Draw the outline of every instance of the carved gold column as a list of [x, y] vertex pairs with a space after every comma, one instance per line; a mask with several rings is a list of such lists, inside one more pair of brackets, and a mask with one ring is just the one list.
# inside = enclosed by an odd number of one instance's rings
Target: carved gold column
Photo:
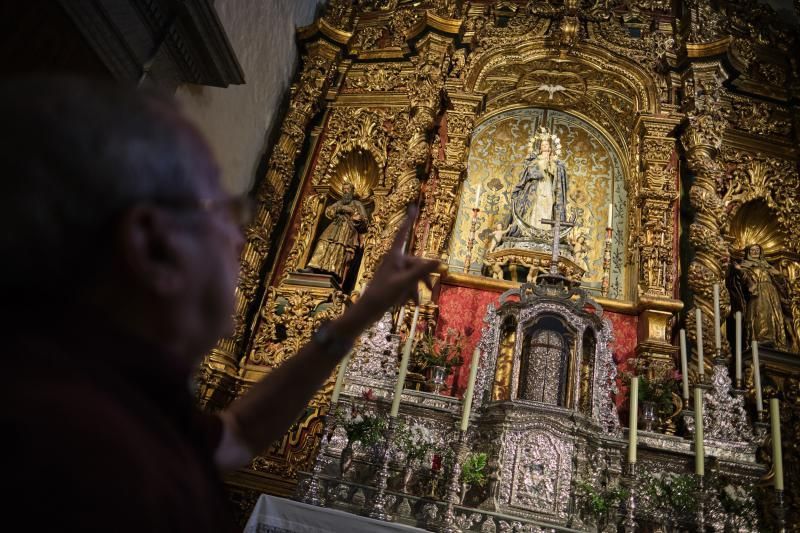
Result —
[[[714, 345], [713, 306], [713, 283], [720, 284], [720, 302], [723, 328], [730, 306], [729, 294], [724, 281], [729, 259], [727, 242], [724, 235], [727, 231], [727, 216], [716, 186], [724, 171], [723, 166], [717, 158], [726, 124], [720, 108], [719, 93], [719, 67], [713, 63], [692, 66], [691, 80], [693, 89], [688, 92], [690, 109], [687, 114], [686, 128], [680, 139], [686, 151], [687, 165], [693, 176], [689, 197], [694, 213], [694, 219], [689, 228], [689, 238], [694, 250], [694, 256], [688, 268], [688, 287], [692, 295], [692, 304], [686, 315], [686, 325], [690, 339], [696, 344], [695, 309], [702, 309], [703, 352], [710, 355], [704, 359], [709, 366], [713, 363]], [[722, 357], [729, 357], [730, 351], [724, 333], [722, 339]]]
[[434, 175], [430, 188], [426, 193], [422, 222], [417, 229], [417, 253], [429, 258], [440, 259], [444, 251], [446, 240], [453, 226], [458, 206], [458, 189], [465, 176], [467, 165], [468, 148], [477, 113], [483, 102], [483, 96], [466, 93], [459, 89], [456, 80], [449, 80], [447, 84], [448, 96], [453, 107], [445, 112], [446, 140], [441, 143], [441, 154], [433, 154]]
[[295, 163], [303, 144], [311, 120], [320, 107], [321, 102], [332, 80], [339, 56], [339, 47], [321, 39], [307, 45], [298, 81], [292, 86], [288, 111], [281, 127], [281, 132], [270, 157], [266, 174], [262, 180], [257, 193], [258, 206], [254, 223], [246, 230], [246, 241], [240, 260], [241, 266], [238, 284], [236, 288], [235, 328], [233, 335], [222, 339], [205, 359], [201, 379], [200, 401], [218, 408], [229, 400], [246, 338], [248, 312], [257, 294], [263, 264], [271, 245], [269, 239], [282, 207], [286, 189], [295, 172]]
[[636, 220], [635, 228], [638, 265], [638, 276], [637, 297], [643, 309], [638, 322], [637, 364], [650, 373], [662, 376], [674, 367], [673, 358], [677, 349], [671, 344], [671, 326], [673, 313], [681, 308], [681, 303], [673, 299], [676, 278], [675, 249], [677, 242], [674, 222], [677, 193], [677, 161], [675, 157], [676, 138], [673, 133], [679, 123], [679, 119], [669, 116], [643, 116], [638, 119], [635, 132], [638, 155], [635, 162], [634, 179], [639, 179], [638, 194], [633, 198], [632, 215]]

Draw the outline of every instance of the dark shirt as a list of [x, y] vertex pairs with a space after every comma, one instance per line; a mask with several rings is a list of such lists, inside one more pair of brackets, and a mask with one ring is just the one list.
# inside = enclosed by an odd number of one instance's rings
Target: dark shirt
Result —
[[221, 439], [222, 427], [218, 417], [201, 413], [195, 406], [189, 389], [190, 369], [181, 367], [149, 346], [123, 335], [96, 334], [80, 339], [75, 335], [57, 336], [58, 340], [24, 339], [4, 348], [1, 413], [5, 444], [2, 456], [3, 514], [3, 522], [20, 524], [20, 530], [152, 532], [219, 532], [232, 530], [232, 522], [220, 480], [213, 463], [213, 452]]

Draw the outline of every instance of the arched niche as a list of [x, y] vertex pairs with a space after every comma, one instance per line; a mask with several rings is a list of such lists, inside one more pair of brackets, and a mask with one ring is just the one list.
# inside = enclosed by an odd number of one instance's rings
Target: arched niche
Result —
[[660, 113], [657, 84], [650, 73], [637, 63], [603, 48], [586, 43], [576, 46], [566, 55], [550, 47], [545, 39], [533, 36], [521, 38], [515, 42], [491, 46], [481, 50], [472, 57], [465, 79], [465, 88], [472, 92], [486, 95], [486, 114], [510, 106], [538, 106], [578, 113], [593, 119], [607, 134], [611, 141], [619, 147], [621, 153], [626, 154], [632, 139], [634, 125], [639, 113], [656, 114]]
[[[495, 224], [502, 222], [509, 208], [511, 191], [521, 175], [532, 132], [542, 125], [559, 135], [568, 176], [567, 209], [579, 208], [583, 210], [582, 226], [573, 230], [573, 235], [584, 237], [585, 252], [574, 259], [587, 271], [582, 281], [584, 287], [595, 293], [600, 293], [603, 276], [603, 257], [609, 203], [613, 205], [613, 235], [611, 251], [609, 297], [623, 299], [626, 285], [625, 243], [627, 239], [627, 221], [628, 204], [623, 163], [617, 148], [599, 128], [584, 118], [558, 110], [532, 107], [506, 109], [489, 115], [475, 127], [471, 138], [466, 177], [462, 185], [460, 203], [448, 246], [448, 263], [452, 271], [463, 271], [467, 256], [471, 259], [470, 274], [490, 276], [483, 266], [482, 259], [486, 253]], [[479, 184], [481, 188], [480, 211], [475, 222], [475, 237], [470, 251], [474, 204]]]
[[352, 149], [341, 155], [329, 176], [329, 183], [332, 193], [336, 196], [341, 197], [343, 183], [353, 184], [355, 191], [355, 196], [363, 202], [370, 201], [374, 187], [378, 184], [380, 173], [379, 166], [374, 157], [368, 150], [359, 147]]
[[572, 409], [576, 395], [572, 385], [576, 381], [575, 377], [577, 361], [575, 350], [576, 331], [555, 314], [545, 314], [526, 327], [522, 337], [522, 348], [518, 381], [511, 395], [516, 399], [531, 401]]
[[[381, 173], [378, 163], [372, 153], [367, 149], [356, 146], [337, 155], [336, 161], [326, 176], [325, 185], [317, 187], [324, 200], [320, 205], [310, 251], [313, 252], [324, 232], [332, 222], [331, 215], [328, 210], [334, 203], [342, 199], [344, 184], [351, 184], [354, 189], [354, 199], [362, 203], [368, 218], [363, 224], [366, 225], [371, 217], [375, 206], [373, 196], [374, 188], [378, 185]], [[346, 293], [351, 292], [354, 288], [363, 253], [361, 246], [356, 246], [347, 253], [351, 254], [344, 260], [347, 265], [342, 279], [338, 280], [340, 288]]]
[[[530, 411], [561, 409], [579, 414], [592, 421], [609, 433], [619, 431], [619, 422], [612, 394], [614, 390], [617, 371], [609, 346], [612, 339], [611, 325], [608, 319], [600, 316], [569, 300], [557, 300], [547, 297], [533, 296], [517, 299], [517, 289], [511, 289], [500, 297], [499, 308], [490, 305], [484, 321], [485, 325], [479, 346], [483, 355], [477, 377], [473, 407], [478, 409], [501, 402], [515, 408]], [[542, 380], [542, 393], [538, 399], [526, 383], [531, 373], [546, 373], [549, 368], [552, 378]], [[561, 337], [559, 341], [551, 342], [541, 337], [551, 331]], [[509, 338], [514, 338], [513, 351], [506, 348]]]
[[753, 244], [761, 245], [764, 255], [769, 256], [786, 249], [785, 237], [779, 227], [777, 214], [760, 198], [746, 203], [737, 209], [731, 220], [730, 227], [730, 234], [732, 238], [732, 255], [736, 256], [741, 254], [746, 247]]

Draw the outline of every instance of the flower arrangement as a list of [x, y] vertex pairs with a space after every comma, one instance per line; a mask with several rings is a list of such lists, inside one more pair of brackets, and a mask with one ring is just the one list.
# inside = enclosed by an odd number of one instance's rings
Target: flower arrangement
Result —
[[485, 470], [487, 463], [487, 454], [483, 452], [471, 454], [467, 457], [462, 466], [461, 475], [461, 482], [471, 486], [484, 486], [487, 480]]
[[[677, 370], [672, 373], [662, 377], [648, 377], [644, 375], [639, 375], [639, 403], [652, 402], [655, 406], [656, 413], [660, 416], [670, 416], [673, 412], [673, 392], [678, 391], [677, 387], [681, 379], [681, 375]], [[636, 375], [629, 373], [625, 373], [625, 382], [629, 387], [631, 379]]]
[[396, 441], [399, 447], [405, 453], [407, 464], [418, 463], [424, 459], [434, 447], [434, 436], [430, 429], [418, 423], [415, 422], [410, 424], [404, 423], [398, 429]]
[[462, 353], [464, 349], [466, 340], [463, 334], [451, 328], [450, 328], [443, 339], [437, 338], [430, 332], [426, 333], [416, 345], [414, 357], [417, 365], [423, 370], [435, 366], [439, 366], [445, 368], [448, 375], [452, 373], [454, 367], [460, 366], [463, 362], [463, 358]]
[[[374, 445], [381, 441], [388, 424], [385, 416], [379, 413], [360, 409], [358, 405], [354, 403], [349, 408], [340, 408], [336, 413], [336, 417], [337, 425], [341, 426], [346, 432], [349, 444], [358, 442], [365, 447], [369, 447]], [[370, 390], [363, 394], [363, 400], [372, 400], [372, 391]]]

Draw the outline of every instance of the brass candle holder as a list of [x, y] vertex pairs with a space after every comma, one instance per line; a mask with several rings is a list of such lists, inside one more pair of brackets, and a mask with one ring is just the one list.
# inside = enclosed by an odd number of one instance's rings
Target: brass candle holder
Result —
[[470, 226], [469, 237], [467, 244], [467, 251], [464, 263], [464, 273], [468, 273], [472, 263], [472, 253], [475, 242], [475, 236], [478, 220], [478, 215], [481, 209], [477, 207], [473, 207]]

